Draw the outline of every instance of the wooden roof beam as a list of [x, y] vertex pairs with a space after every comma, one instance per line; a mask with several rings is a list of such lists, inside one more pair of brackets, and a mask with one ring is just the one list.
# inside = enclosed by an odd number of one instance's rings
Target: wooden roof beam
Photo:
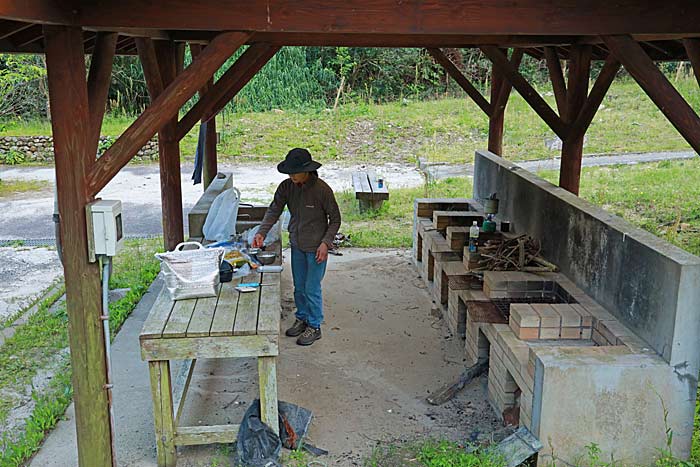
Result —
[[471, 98], [487, 116], [491, 116], [493, 109], [491, 105], [483, 96], [480, 91], [476, 88], [447, 56], [439, 48], [428, 48], [427, 51], [433, 57], [437, 63], [441, 65], [445, 70]]
[[89, 175], [89, 189], [93, 195], [98, 193], [131, 159], [136, 152], [166, 124], [179, 110], [211, 77], [235, 51], [249, 39], [249, 34], [231, 32], [218, 35], [192, 63], [189, 67], [176, 77], [173, 81], [150, 105], [96, 162]]
[[57, 0], [13, 0], [0, 2], [0, 18], [3, 18], [33, 23], [46, 24], [71, 25], [74, 24], [75, 16], [75, 10], [71, 8], [66, 8], [65, 2]]
[[639, 0], [590, 0], [586, 2], [558, 2], [550, 0], [533, 0], [514, 2], [510, 0], [439, 0], [413, 1], [408, 4], [391, 0], [282, 0], [271, 2], [267, 0], [200, 0], [196, 2], [174, 2], [166, 0], [105, 0], [98, 2], [83, 0], [76, 23], [88, 27], [119, 27], [164, 29], [247, 30], [258, 32], [322, 32], [367, 34], [377, 31], [398, 34], [551, 34], [572, 35], [614, 34], [624, 31], [634, 34], [693, 32], [700, 33], [700, 2], [693, 0], [645, 1], [641, 9]]

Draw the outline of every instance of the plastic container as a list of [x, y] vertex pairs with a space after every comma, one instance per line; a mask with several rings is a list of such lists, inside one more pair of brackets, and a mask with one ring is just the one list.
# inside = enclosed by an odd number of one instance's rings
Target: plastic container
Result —
[[477, 222], [478, 221], [474, 221], [469, 231], [469, 252], [473, 253], [477, 252], [478, 248], [478, 243], [477, 245], [479, 234], [479, 228]]

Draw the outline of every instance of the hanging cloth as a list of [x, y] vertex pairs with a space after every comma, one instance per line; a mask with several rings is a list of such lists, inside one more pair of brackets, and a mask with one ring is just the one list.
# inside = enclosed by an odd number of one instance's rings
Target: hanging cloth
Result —
[[194, 185], [202, 183], [202, 172], [204, 159], [205, 147], [205, 143], [207, 123], [205, 122], [200, 123], [198, 139], [195, 155], [195, 161], [194, 170], [192, 176], [193, 183]]

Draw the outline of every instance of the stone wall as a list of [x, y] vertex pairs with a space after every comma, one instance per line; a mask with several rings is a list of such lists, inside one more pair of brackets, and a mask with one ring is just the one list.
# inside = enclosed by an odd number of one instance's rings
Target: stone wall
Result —
[[[0, 163], [6, 161], [9, 155], [14, 152], [19, 153], [24, 157], [23, 161], [28, 162], [50, 163], [54, 160], [53, 145], [53, 138], [50, 136], [4, 136], [0, 138]], [[154, 161], [158, 159], [158, 147], [157, 138], [155, 137], [138, 152], [134, 159], [140, 161]], [[99, 155], [111, 145], [115, 138], [110, 136], [101, 136], [98, 151]]]

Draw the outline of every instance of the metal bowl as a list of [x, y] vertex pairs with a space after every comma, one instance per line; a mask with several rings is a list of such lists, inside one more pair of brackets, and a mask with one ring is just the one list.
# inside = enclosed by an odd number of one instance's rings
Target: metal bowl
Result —
[[265, 265], [269, 265], [273, 263], [275, 261], [277, 254], [273, 252], [262, 252], [258, 254], [257, 253], [256, 257], [261, 264]]
[[248, 248], [247, 252], [248, 252], [249, 255], [258, 255], [261, 251], [261, 249], [259, 248]]

